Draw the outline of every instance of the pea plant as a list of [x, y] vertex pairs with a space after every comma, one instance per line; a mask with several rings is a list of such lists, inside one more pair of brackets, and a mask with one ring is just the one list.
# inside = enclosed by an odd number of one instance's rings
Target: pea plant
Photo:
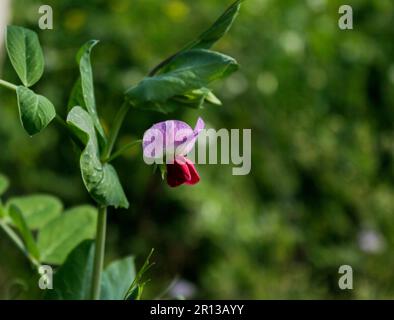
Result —
[[[239, 11], [242, 0], [237, 0], [207, 30], [180, 50], [153, 68], [145, 78], [125, 91], [123, 103], [118, 110], [110, 128], [105, 131], [101, 123], [95, 99], [91, 53], [98, 41], [92, 40], [83, 45], [76, 55], [80, 74], [71, 91], [66, 118], [62, 117], [48, 98], [31, 89], [41, 78], [44, 72], [44, 57], [37, 34], [33, 31], [19, 26], [7, 26], [6, 47], [9, 59], [22, 84], [15, 84], [0, 79], [0, 86], [15, 92], [22, 126], [28, 135], [32, 136], [42, 131], [53, 121], [66, 130], [71, 140], [79, 151], [79, 165], [83, 183], [97, 207], [81, 206], [63, 211], [61, 201], [49, 195], [35, 195], [13, 198], [0, 204], [0, 226], [22, 251], [37, 271], [45, 264], [55, 268], [52, 290], [44, 290], [44, 297], [50, 299], [140, 299], [144, 286], [143, 275], [151, 266], [151, 252], [139, 272], [135, 272], [133, 258], [129, 257], [113, 262], [103, 271], [105, 248], [107, 211], [108, 207], [129, 208], [129, 203], [116, 170], [110, 162], [134, 146], [142, 145], [145, 159], [156, 159], [159, 154], [174, 159], [158, 166], [170, 187], [196, 184], [200, 178], [192, 162], [185, 157], [190, 152], [199, 133], [204, 127], [204, 122], [200, 117], [194, 130], [182, 121], [170, 120], [153, 125], [145, 134], [143, 139], [122, 146], [114, 151], [119, 133], [129, 111], [133, 108], [155, 111], [168, 114], [179, 108], [188, 107], [198, 110], [206, 105], [222, 105], [209, 87], [212, 82], [228, 76], [239, 68], [237, 62], [231, 57], [211, 50], [212, 46], [228, 32]], [[152, 149], [150, 142], [157, 132], [168, 138], [162, 145]], [[182, 138], [169, 139], [169, 128], [176, 132], [187, 129]], [[8, 185], [5, 176], [0, 176], [0, 197]]]

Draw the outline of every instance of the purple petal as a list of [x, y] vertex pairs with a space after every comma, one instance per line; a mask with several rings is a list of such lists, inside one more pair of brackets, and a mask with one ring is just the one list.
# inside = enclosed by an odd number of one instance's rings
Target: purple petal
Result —
[[203, 120], [199, 118], [194, 130], [187, 124], [185, 122], [174, 120], [170, 120], [158, 123], [153, 126], [145, 132], [143, 139], [143, 143], [144, 157], [151, 158], [161, 158], [165, 154], [170, 157], [174, 157], [177, 155], [185, 155], [191, 151], [195, 143], [197, 137], [205, 125]]
[[183, 143], [177, 148], [176, 155], [180, 155], [182, 156], [186, 155], [191, 152], [193, 148], [198, 136], [205, 126], [205, 124], [202, 118], [198, 118], [194, 131], [192, 133], [188, 134]]
[[195, 135], [198, 136], [198, 135], [205, 127], [205, 123], [201, 117], [199, 117], [196, 124], [194, 131]]
[[163, 157], [164, 151], [164, 141], [165, 137], [162, 130], [159, 129], [161, 128], [155, 127], [151, 127], [151, 128], [147, 130], [144, 134], [143, 139], [143, 153], [144, 157], [149, 158], [159, 158]]

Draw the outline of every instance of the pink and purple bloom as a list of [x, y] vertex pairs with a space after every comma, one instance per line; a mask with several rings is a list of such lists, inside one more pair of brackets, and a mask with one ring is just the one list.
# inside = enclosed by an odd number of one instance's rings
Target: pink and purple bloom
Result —
[[200, 178], [198, 173], [192, 161], [186, 158], [187, 154], [192, 150], [200, 132], [204, 129], [205, 125], [203, 120], [199, 118], [194, 129], [184, 122], [175, 120], [170, 120], [158, 123], [154, 125], [145, 132], [143, 139], [143, 152], [146, 163], [166, 163], [167, 178], [167, 182], [170, 187], [176, 187], [184, 184], [193, 185], [199, 182]]

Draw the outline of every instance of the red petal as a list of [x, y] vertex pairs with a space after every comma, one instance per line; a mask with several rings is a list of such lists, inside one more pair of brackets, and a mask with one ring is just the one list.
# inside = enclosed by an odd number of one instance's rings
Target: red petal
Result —
[[176, 161], [172, 164], [167, 164], [167, 182], [170, 187], [176, 187], [185, 183], [190, 180], [191, 180], [191, 174], [189, 170], [189, 168], [186, 162], [184, 161], [179, 162], [181, 161], [174, 160]]
[[186, 163], [188, 167], [190, 174], [191, 177], [190, 178], [187, 182], [186, 180], [186, 184], [191, 185], [197, 184], [200, 180], [200, 177], [194, 165], [190, 160], [186, 159]]
[[193, 185], [199, 182], [200, 178], [198, 173], [195, 168], [194, 164], [189, 160], [184, 157], [177, 157], [173, 164], [167, 164], [167, 182], [170, 187], [176, 187], [182, 185], [182, 184]]

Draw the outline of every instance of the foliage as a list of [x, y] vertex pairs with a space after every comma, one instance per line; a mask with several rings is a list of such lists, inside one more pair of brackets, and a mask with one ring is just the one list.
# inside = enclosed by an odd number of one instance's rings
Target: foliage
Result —
[[[137, 257], [145, 256], [151, 247], [155, 247], [155, 268], [151, 269], [149, 277], [153, 279], [145, 289], [144, 297], [154, 298], [177, 276], [192, 284], [196, 298], [349, 298], [392, 298], [394, 294], [391, 249], [394, 244], [394, 167], [393, 128], [394, 114], [393, 27], [394, 3], [389, 0], [352, 2], [355, 29], [343, 32], [337, 28], [339, 1], [295, 1], [249, 0], [244, 2], [242, 12], [233, 28], [213, 49], [236, 57], [242, 66], [241, 71], [225, 81], [211, 85], [225, 107], [179, 108], [173, 116], [191, 123], [200, 115], [214, 128], [252, 128], [252, 171], [248, 177], [232, 177], [229, 166], [204, 166], [201, 183], [192, 189], [169, 190], [139, 159], [141, 154], [137, 147], [114, 162], [130, 203], [130, 209], [109, 216], [108, 261], [132, 253]], [[13, 23], [38, 31], [46, 58], [46, 73], [33, 89], [38, 93], [46, 93], [61, 115], [67, 114], [68, 95], [64, 88], [72, 89], [79, 74], [78, 66], [72, 67], [78, 47], [89, 39], [101, 39], [92, 53], [95, 84], [95, 96], [105, 132], [117, 112], [117, 101], [123, 101], [122, 92], [139, 83], [155, 64], [168, 57], [203, 30], [230, 1], [144, 0], [92, 1], [47, 0], [54, 9], [55, 31], [37, 30], [37, 7], [43, 3], [37, 0], [14, 0]], [[91, 201], [84, 191], [73, 153], [69, 152], [66, 133], [49, 126], [32, 140], [20, 129], [14, 94], [0, 88], [0, 170], [10, 176], [12, 187], [5, 196], [38, 192], [57, 194], [68, 207]], [[32, 276], [0, 232], [0, 291], [5, 295], [10, 279], [17, 277], [28, 279]], [[118, 146], [135, 141], [153, 123], [169, 118], [164, 114], [136, 110], [127, 118]], [[353, 265], [355, 290], [343, 291], [338, 289], [338, 267], [343, 264]], [[5, 61], [4, 78], [18, 80], [9, 62]], [[20, 297], [34, 297], [35, 291], [28, 291]]]
[[[39, 271], [42, 261], [61, 265], [54, 279], [54, 289], [45, 296], [50, 299], [140, 299], [145, 282], [142, 282], [142, 276], [151, 266], [149, 261], [151, 253], [140, 271], [135, 276], [133, 271], [134, 265], [131, 259], [114, 262], [103, 272], [108, 207], [129, 208], [129, 203], [119, 179], [116, 169], [109, 162], [114, 159], [113, 152], [119, 133], [130, 107], [145, 109], [166, 113], [186, 104], [198, 102], [197, 107], [202, 107], [205, 100], [214, 104], [220, 104], [208, 87], [211, 82], [227, 77], [237, 69], [237, 64], [234, 59], [220, 53], [200, 48], [208, 48], [228, 31], [239, 9], [240, 1], [236, 1], [216, 22], [191, 45], [158, 65], [149, 75], [138, 84], [126, 91], [123, 105], [118, 109], [113, 125], [105, 132], [96, 106], [91, 51], [99, 41], [91, 40], [81, 47], [76, 56], [80, 74], [71, 91], [65, 120], [58, 114], [49, 99], [28, 89], [39, 81], [44, 71], [44, 56], [37, 34], [32, 30], [17, 26], [7, 26], [6, 45], [9, 59], [23, 86], [1, 79], [0, 86], [15, 92], [19, 108], [20, 118], [24, 129], [31, 136], [42, 131], [55, 119], [80, 149], [80, 159], [79, 166], [85, 187], [98, 208], [97, 213], [74, 209], [54, 219], [58, 212], [44, 210], [44, 220], [37, 216], [37, 212], [42, 212], [42, 208], [51, 208], [44, 197], [36, 197], [32, 200], [20, 199], [8, 205], [2, 215], [1, 225], [6, 233], [25, 254], [30, 261]], [[32, 231], [33, 227], [38, 230], [38, 246]], [[83, 241], [93, 236], [96, 242]], [[10, 225], [19, 232], [21, 239], [14, 232]], [[123, 276], [129, 278], [129, 282], [123, 283]], [[95, 235], [91, 225], [97, 224]], [[23, 206], [27, 207], [26, 214], [21, 210]], [[27, 218], [34, 221], [28, 223]], [[39, 208], [36, 213], [33, 208]]]
[[[81, 242], [87, 239], [93, 239], [95, 235], [95, 229], [97, 212], [95, 208], [89, 205], [79, 206], [63, 211], [63, 206], [60, 200], [53, 196], [41, 194], [36, 195], [12, 197], [1, 206], [2, 215], [0, 219], [0, 226], [8, 233], [12, 233], [14, 242], [16, 239], [22, 250], [36, 266], [47, 263], [54, 265], [61, 265], [66, 259], [69, 253]], [[21, 239], [19, 239], [17, 233], [19, 234]]]
[[29, 87], [33, 85], [42, 77], [44, 70], [44, 59], [40, 44], [36, 33], [28, 29], [16, 26], [9, 26], [7, 29], [7, 40], [6, 45], [9, 57], [13, 66], [24, 86]]

